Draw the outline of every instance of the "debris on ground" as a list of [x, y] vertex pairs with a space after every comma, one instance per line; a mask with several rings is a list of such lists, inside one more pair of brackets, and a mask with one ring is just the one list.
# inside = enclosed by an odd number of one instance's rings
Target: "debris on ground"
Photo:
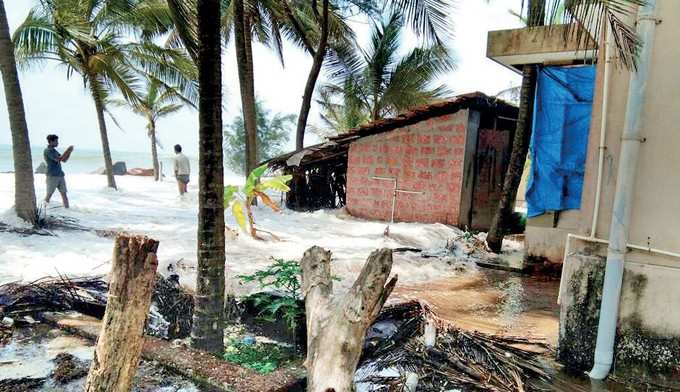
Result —
[[80, 225], [77, 219], [70, 217], [54, 215], [46, 216], [42, 209], [39, 213], [39, 219], [35, 226], [31, 225], [15, 225], [10, 223], [0, 222], [0, 232], [15, 233], [24, 236], [38, 235], [39, 236], [57, 236], [51, 230], [90, 231], [93, 229]]
[[39, 312], [46, 311], [57, 311], [74, 310], [84, 314], [100, 318], [103, 317], [106, 304], [106, 294], [108, 285], [99, 277], [82, 277], [70, 278], [63, 276], [57, 277], [45, 277], [29, 283], [21, 283], [17, 282], [9, 283], [0, 286], [0, 317], [7, 317], [17, 321], [25, 320], [25, 316], [34, 315]]
[[55, 367], [52, 373], [52, 377], [55, 382], [62, 385], [86, 376], [88, 373], [89, 366], [83, 361], [71, 354], [67, 353], [59, 353], [53, 360]]
[[174, 274], [166, 278], [160, 275], [156, 275], [156, 282], [152, 298], [152, 309], [156, 311], [167, 324], [167, 328], [163, 333], [162, 328], [153, 328], [151, 321], [147, 329], [147, 333], [151, 332], [153, 336], [169, 339], [180, 339], [189, 336], [192, 328], [192, 320], [194, 304], [192, 295], [184, 290], [179, 283], [179, 276]]
[[[543, 341], [518, 337], [491, 335], [459, 329], [437, 318], [426, 306], [415, 300], [385, 308], [369, 331], [357, 376], [357, 389], [367, 391], [385, 391], [400, 390], [415, 382], [419, 391], [439, 391], [459, 388], [507, 392], [537, 390], [535, 382], [551, 380], [549, 372], [541, 363], [539, 354], [520, 347], [526, 345], [544, 345]], [[432, 332], [436, 326], [436, 338]]]
[[[59, 276], [57, 277], [47, 277], [28, 283], [12, 282], [0, 286], [0, 320], [5, 319], [23, 324], [35, 323], [34, 317], [40, 312], [53, 311], [74, 311], [101, 319], [105, 313], [108, 284], [101, 276], [89, 277], [73, 277]], [[184, 338], [190, 335], [193, 311], [193, 297], [179, 286], [178, 275], [172, 275], [168, 278], [157, 275], [146, 332], [153, 336], [166, 339]], [[0, 340], [7, 334], [0, 323]]]
[[23, 392], [28, 391], [35, 390], [41, 387], [45, 383], [46, 379], [44, 378], [28, 378], [13, 379], [0, 379], [0, 391], [5, 392]]

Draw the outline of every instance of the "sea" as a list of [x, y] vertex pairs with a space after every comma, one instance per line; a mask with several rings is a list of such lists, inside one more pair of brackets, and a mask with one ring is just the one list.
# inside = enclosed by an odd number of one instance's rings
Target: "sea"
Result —
[[[82, 149], [76, 148], [67, 162], [62, 164], [63, 169], [66, 174], [84, 174], [91, 173], [104, 166], [103, 156], [101, 150], [89, 149]], [[128, 169], [135, 168], [153, 168], [151, 153], [137, 152], [133, 152], [111, 151], [113, 162], [121, 161], [125, 162]], [[12, 147], [9, 145], [4, 145], [0, 144], [0, 173], [14, 171], [12, 153]], [[167, 175], [171, 175], [172, 167], [172, 155], [165, 153], [159, 152], [159, 158], [163, 167], [163, 172]], [[35, 145], [32, 149], [33, 168], [36, 169], [43, 160], [44, 146], [36, 147]], [[193, 168], [198, 168], [198, 162], [196, 158], [189, 157]], [[67, 147], [57, 148], [61, 153]]]

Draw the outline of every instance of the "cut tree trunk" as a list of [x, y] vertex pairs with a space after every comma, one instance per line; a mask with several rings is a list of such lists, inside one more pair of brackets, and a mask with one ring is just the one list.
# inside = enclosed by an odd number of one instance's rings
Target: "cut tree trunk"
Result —
[[311, 106], [311, 102], [315, 88], [324, 60], [327, 48], [329, 24], [328, 18], [329, 10], [329, 0], [323, 0], [323, 12], [321, 20], [319, 20], [321, 31], [321, 35], [318, 46], [313, 57], [313, 62], [306, 84], [297, 124], [296, 135], [296, 150], [304, 149], [304, 140], [305, 132]]
[[13, 44], [11, 40], [4, 3], [0, 0], [0, 69], [2, 76], [12, 138], [12, 142], [15, 188], [15, 207], [17, 215], [31, 224], [35, 224], [37, 220], [36, 198], [35, 193], [32, 160], [28, 130], [26, 120], [22, 95], [15, 60]]
[[198, 0], [197, 8], [199, 41], [198, 46], [199, 92], [199, 202], [197, 240], [197, 270], [195, 304], [191, 337], [191, 343], [194, 348], [219, 354], [224, 348], [223, 338], [225, 281], [225, 238], [224, 215], [224, 182], [222, 134], [222, 92], [220, 14], [220, 2], [212, 0]]
[[[518, 119], [514, 136], [510, 161], [505, 176], [499, 204], [493, 217], [486, 241], [491, 251], [501, 253], [503, 239], [506, 233], [509, 219], [512, 213], [528, 152], [531, 136], [537, 73], [537, 66], [533, 64], [523, 65], [523, 76], [521, 90]], [[527, 23], [529, 27], [544, 25], [546, 6], [546, 0], [529, 0]]]
[[102, 98], [100, 95], [101, 88], [96, 76], [90, 73], [88, 76], [91, 93], [95, 104], [102, 146], [102, 150], [105, 164], [105, 168], [107, 179], [107, 183], [109, 188], [117, 189], [115, 178], [113, 174], [113, 166], [104, 113], [105, 106]]
[[397, 282], [397, 276], [388, 281], [392, 265], [392, 251], [388, 249], [377, 250], [370, 255], [358, 277], [349, 292], [339, 299], [332, 298], [333, 284], [330, 265], [331, 252], [315, 246], [306, 251], [301, 261], [302, 277], [302, 287], [305, 298], [306, 315], [308, 336], [307, 343], [307, 357], [305, 363], [308, 375], [308, 392], [352, 392], [355, 371], [362, 352], [364, 339], [368, 328], [376, 318]]
[[158, 158], [156, 132], [155, 124], [153, 121], [149, 123], [149, 129], [151, 142], [152, 156], [153, 164], [154, 178], [155, 182], [160, 180], [160, 166]]
[[245, 156], [246, 154], [245, 174], [246, 178], [257, 165], [257, 127], [256, 108], [254, 88], [254, 65], [252, 57], [252, 47], [251, 30], [248, 16], [245, 12], [245, 8], [243, 0], [235, 0], [234, 7], [234, 24], [235, 46], [237, 58], [237, 66], [238, 72], [245, 132]]
[[156, 269], [158, 264], [156, 254], [159, 242], [145, 237], [119, 235], [115, 241], [107, 304], [93, 360], [85, 386], [86, 392], [126, 392], [130, 390], [140, 357], [143, 344], [143, 332], [151, 301], [155, 280]]

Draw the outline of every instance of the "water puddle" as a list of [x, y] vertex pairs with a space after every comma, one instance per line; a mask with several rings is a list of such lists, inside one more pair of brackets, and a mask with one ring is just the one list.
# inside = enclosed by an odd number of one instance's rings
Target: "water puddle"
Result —
[[[13, 385], [10, 390], [33, 390], [45, 392], [79, 392], [83, 390], [86, 377], [80, 377], [65, 384], [57, 384], [52, 375], [56, 365], [54, 359], [60, 354], [70, 354], [87, 369], [93, 357], [94, 349], [93, 343], [85, 339], [67, 334], [62, 331], [43, 324], [37, 324], [29, 328], [22, 328], [16, 329], [7, 344], [0, 347], [0, 381], [12, 379], [19, 380], [20, 386]], [[199, 390], [192, 382], [162, 369], [158, 364], [142, 361], [139, 365], [132, 391], [137, 392], [198, 392]], [[29, 384], [29, 379], [47, 379], [37, 384]]]
[[81, 360], [90, 361], [93, 355], [93, 345], [85, 339], [66, 335], [62, 332], [44, 325], [39, 325], [33, 328], [16, 330], [7, 345], [0, 348], [0, 379], [19, 378], [43, 378], [49, 376], [54, 368], [53, 359], [60, 353], [68, 353]]

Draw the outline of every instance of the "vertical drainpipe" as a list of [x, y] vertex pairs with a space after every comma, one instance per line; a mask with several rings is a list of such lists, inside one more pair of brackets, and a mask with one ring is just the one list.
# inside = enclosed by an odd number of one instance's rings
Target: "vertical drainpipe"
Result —
[[655, 16], [656, 0], [647, 0], [646, 4], [639, 9], [637, 23], [637, 31], [642, 43], [636, 71], [631, 72], [624, 128], [622, 138], [617, 179], [609, 239], [602, 299], [596, 343], [594, 365], [588, 375], [593, 379], [602, 380], [609, 374], [613, 361], [620, 295], [624, 269], [624, 259], [627, 248], [632, 203], [638, 158], [641, 142], [642, 115], [645, 102], [645, 92], [651, 59], [656, 21]]

